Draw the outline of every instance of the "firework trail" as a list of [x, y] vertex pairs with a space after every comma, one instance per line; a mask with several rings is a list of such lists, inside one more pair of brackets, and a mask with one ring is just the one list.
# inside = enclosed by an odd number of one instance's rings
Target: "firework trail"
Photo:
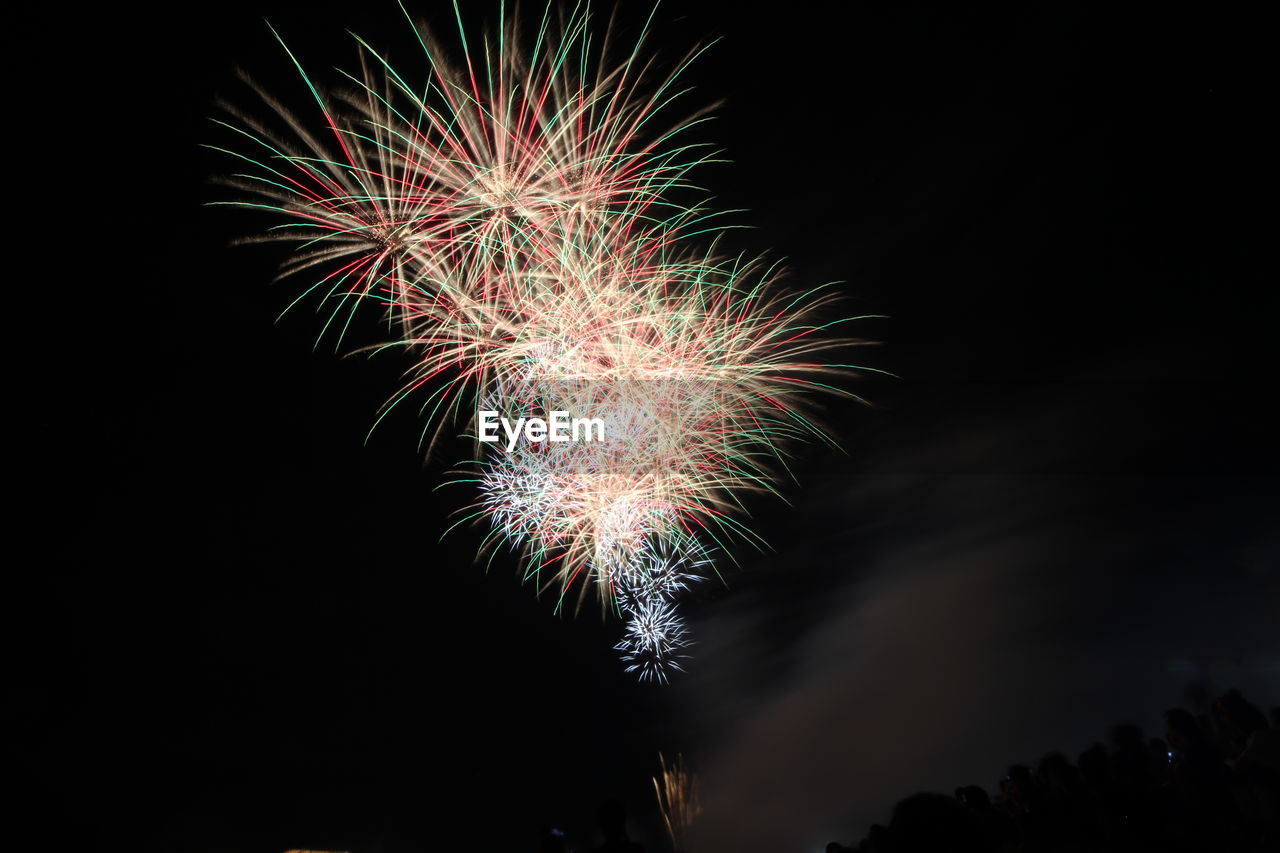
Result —
[[390, 340], [375, 349], [399, 347], [411, 358], [404, 386], [387, 406], [417, 399], [432, 444], [450, 426], [478, 438], [476, 412], [488, 410], [515, 418], [546, 411], [588, 413], [604, 421], [602, 441], [476, 445], [477, 458], [458, 479], [478, 484], [480, 497], [463, 519], [485, 518], [492, 528], [484, 549], [505, 543], [521, 551], [528, 578], [580, 602], [591, 595], [626, 621], [618, 647], [627, 670], [658, 681], [678, 666], [689, 640], [676, 600], [713, 570], [710, 554], [732, 538], [754, 539], [743, 522], [745, 494], [771, 490], [792, 442], [823, 436], [810, 419], [814, 392], [833, 391], [828, 375], [849, 375], [853, 366], [825, 362], [826, 353], [844, 344], [821, 319], [832, 296], [823, 288], [800, 293], [783, 286], [775, 266], [720, 251], [723, 226], [699, 196], [688, 173], [714, 156], [705, 146], [685, 141], [702, 112], [670, 122], [664, 118], [685, 93], [681, 77], [693, 54], [662, 77], [645, 56], [648, 25], [628, 52], [592, 35], [590, 11], [583, 4], [561, 13], [551, 6], [524, 28], [499, 5], [497, 27], [477, 44], [469, 42], [455, 3], [460, 49], [454, 55], [423, 26], [413, 26], [424, 57], [425, 80], [402, 74], [357, 36], [358, 64], [339, 93], [325, 94], [284, 46], [311, 95], [323, 131], [247, 78], [270, 119], [226, 105], [236, 147], [221, 149], [242, 165], [226, 182], [242, 194], [230, 204], [275, 214], [277, 224], [255, 240], [293, 245], [280, 274], [304, 282], [297, 303], [316, 299], [326, 316], [321, 334], [341, 341], [357, 310], [370, 303], [387, 319]]
[[680, 753], [670, 762], [659, 752], [661, 775], [652, 777], [659, 810], [675, 851], [681, 853], [685, 850], [685, 837], [690, 827], [701, 811], [698, 793], [698, 778], [687, 766]]

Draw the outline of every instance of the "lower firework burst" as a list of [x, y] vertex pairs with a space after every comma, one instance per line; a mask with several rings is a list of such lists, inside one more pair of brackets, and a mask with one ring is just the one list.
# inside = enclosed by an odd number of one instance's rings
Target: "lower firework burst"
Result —
[[627, 671], [635, 673], [643, 680], [665, 681], [669, 672], [682, 669], [679, 663], [684, 648], [688, 645], [687, 630], [673, 603], [660, 599], [650, 599], [628, 609], [624, 637], [614, 648], [620, 652]]

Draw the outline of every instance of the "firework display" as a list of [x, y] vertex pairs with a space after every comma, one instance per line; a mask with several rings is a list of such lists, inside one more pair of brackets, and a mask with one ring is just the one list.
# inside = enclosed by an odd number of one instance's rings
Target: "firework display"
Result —
[[[647, 25], [629, 50], [618, 51], [607, 27], [598, 32], [583, 6], [517, 21], [500, 5], [492, 32], [476, 40], [458, 18], [458, 44], [447, 46], [422, 25], [413, 25], [425, 59], [417, 69], [394, 68], [358, 37], [358, 66], [333, 93], [323, 91], [285, 47], [314, 101], [297, 112], [249, 80], [263, 106], [227, 109], [235, 144], [220, 148], [241, 163], [229, 182], [241, 195], [230, 204], [271, 212], [279, 221], [255, 240], [288, 243], [294, 250], [281, 270], [322, 306], [323, 332], [341, 340], [357, 309], [370, 304], [387, 318], [391, 338], [380, 347], [402, 347], [409, 360], [406, 383], [389, 405], [416, 401], [433, 444], [450, 429], [475, 437], [476, 458], [457, 479], [478, 485], [478, 499], [462, 516], [488, 522], [487, 549], [508, 544], [519, 550], [528, 578], [577, 604], [592, 596], [626, 621], [618, 649], [629, 672], [660, 681], [680, 665], [688, 632], [676, 608], [681, 595], [710, 574], [728, 539], [751, 539], [743, 497], [772, 489], [794, 441], [823, 436], [811, 418], [814, 393], [834, 390], [827, 376], [852, 370], [825, 357], [848, 342], [831, 334], [829, 289], [790, 290], [774, 265], [722, 251], [724, 227], [689, 174], [713, 155], [688, 132], [704, 115], [665, 118], [688, 94], [681, 77], [692, 55], [661, 76], [646, 55]], [[550, 439], [533, 429], [486, 444], [476, 419], [484, 411], [515, 421], [559, 412], [599, 421], [599, 434]]]

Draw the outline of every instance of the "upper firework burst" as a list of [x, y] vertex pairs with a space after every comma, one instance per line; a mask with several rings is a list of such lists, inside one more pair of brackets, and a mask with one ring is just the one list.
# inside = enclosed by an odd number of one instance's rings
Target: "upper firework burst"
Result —
[[607, 232], [636, 228], [670, 234], [676, 225], [698, 218], [696, 209], [674, 205], [670, 190], [685, 185], [687, 172], [709, 155], [704, 146], [680, 143], [680, 132], [698, 120], [696, 115], [671, 122], [663, 118], [680, 94], [678, 78], [686, 63], [659, 79], [642, 59], [643, 32], [632, 50], [615, 60], [591, 41], [590, 14], [584, 5], [558, 18], [550, 5], [531, 30], [500, 8], [498, 29], [473, 50], [459, 21], [462, 61], [450, 62], [448, 50], [423, 25], [414, 27], [426, 61], [413, 71], [395, 69], [358, 37], [358, 69], [344, 74], [344, 87], [327, 96], [286, 48], [314, 99], [322, 120], [317, 123], [279, 102], [257, 83], [245, 78], [275, 119], [269, 123], [238, 107], [225, 105], [232, 120], [221, 122], [246, 140], [229, 152], [247, 167], [227, 180], [246, 196], [230, 204], [275, 211], [285, 220], [259, 239], [294, 242], [300, 249], [285, 265], [284, 274], [317, 273], [316, 287], [343, 306], [351, 295], [396, 299], [401, 290], [425, 283], [434, 291], [442, 262], [449, 270], [449, 301], [465, 312], [470, 300], [490, 301], [492, 285], [540, 255], [557, 256], [568, 240], [601, 240]]
[[593, 593], [629, 621], [619, 648], [630, 671], [661, 681], [677, 665], [688, 639], [675, 602], [711, 565], [703, 537], [719, 545], [726, 534], [747, 535], [742, 493], [770, 489], [793, 441], [819, 434], [807, 413], [814, 390], [834, 390], [825, 375], [850, 371], [824, 358], [844, 342], [830, 337], [821, 289], [792, 293], [770, 266], [720, 253], [717, 221], [688, 183], [690, 170], [710, 157], [706, 148], [685, 140], [701, 113], [672, 118], [687, 58], [662, 75], [646, 57], [647, 24], [630, 50], [615, 50], [607, 31], [597, 38], [586, 5], [520, 23], [499, 5], [497, 26], [477, 43], [469, 43], [459, 15], [457, 57], [421, 25], [413, 28], [425, 57], [418, 67], [395, 69], [359, 37], [358, 64], [335, 94], [325, 94], [285, 47], [314, 101], [305, 113], [292, 110], [250, 82], [272, 118], [228, 106], [236, 147], [223, 149], [243, 165], [227, 182], [243, 195], [230, 204], [272, 212], [279, 222], [256, 240], [295, 244], [281, 275], [307, 277], [304, 295], [318, 293], [339, 339], [357, 305], [371, 301], [387, 315], [394, 345], [413, 356], [399, 400], [418, 395], [430, 429], [473, 426], [478, 407], [514, 416], [558, 410], [599, 417], [608, 433], [598, 444], [484, 446], [466, 479], [482, 487], [473, 515], [493, 524], [493, 538], [521, 548], [530, 575], [565, 592]]

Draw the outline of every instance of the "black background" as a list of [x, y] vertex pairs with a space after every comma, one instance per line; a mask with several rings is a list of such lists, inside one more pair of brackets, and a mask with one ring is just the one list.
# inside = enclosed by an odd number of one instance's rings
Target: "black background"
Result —
[[[12, 208], [11, 325], [29, 340], [10, 368], [30, 399], [10, 416], [31, 428], [16, 461], [36, 474], [11, 497], [24, 508], [7, 577], [6, 753], [50, 850], [89, 845], [172, 850], [405, 849], [535, 850], [540, 824], [562, 822], [589, 843], [591, 809], [607, 792], [630, 800], [640, 833], [651, 832], [646, 787], [659, 750], [696, 749], [713, 737], [691, 691], [634, 684], [613, 658], [616, 625], [556, 615], [501, 554], [487, 571], [472, 556], [483, 532], [465, 527], [440, 540], [466, 489], [434, 490], [452, 458], [421, 460], [413, 415], [398, 413], [365, 440], [378, 407], [399, 385], [395, 355], [367, 360], [313, 345], [320, 323], [305, 309], [274, 321], [296, 292], [271, 282], [279, 250], [228, 244], [264, 223], [207, 202], [229, 197], [211, 178], [232, 166], [200, 143], [224, 144], [215, 98], [252, 102], [233, 74], [239, 66], [301, 107], [304, 93], [262, 20], [268, 17], [317, 77], [353, 58], [347, 27], [384, 46], [401, 67], [415, 62], [411, 35], [396, 5], [322, 2], [41, 10], [15, 25], [23, 51], [10, 74]], [[657, 10], [654, 43], [670, 62], [700, 41], [723, 37], [693, 69], [690, 106], [725, 99], [703, 134], [733, 162], [707, 168], [700, 179], [746, 225], [737, 246], [776, 249], [799, 282], [846, 281], [851, 311], [891, 315], [858, 331], [884, 344], [858, 356], [899, 376], [858, 385], [876, 406], [831, 409], [848, 455], [810, 447], [797, 464], [796, 508], [762, 501], [755, 526], [777, 547], [806, 536], [819, 561], [742, 554], [745, 569], [691, 603], [695, 621], [763, 588], [791, 615], [761, 629], [783, 648], [812, 616], [813, 600], [858, 572], [849, 551], [823, 550], [821, 537], [866, 521], [823, 496], [873, 470], [932, 476], [1055, 476], [1122, 484], [1128, 510], [1210, 529], [1201, 546], [1211, 552], [1234, 534], [1225, 517], [1271, 532], [1276, 514], [1274, 69], [1265, 20], [1227, 6], [1120, 8], [1120, 4], [787, 4], [786, 9], [670, 2]], [[1040, 424], [1039, 441], [961, 453], [915, 453], [1056, 400], [1072, 417]], [[737, 661], [768, 685], [785, 685], [785, 660]], [[1256, 594], [1275, 595], [1275, 553], [1264, 553]], [[627, 3], [618, 26], [631, 34], [648, 9]], [[451, 10], [425, 3], [420, 12], [447, 33]], [[373, 323], [356, 330], [359, 344], [378, 341]], [[479, 22], [491, 8], [474, 3], [465, 14]], [[690, 667], [721, 666], [713, 650]], [[1075, 442], [1082, 421], [1099, 440]], [[1122, 619], [1160, 621], [1139, 608]]]

